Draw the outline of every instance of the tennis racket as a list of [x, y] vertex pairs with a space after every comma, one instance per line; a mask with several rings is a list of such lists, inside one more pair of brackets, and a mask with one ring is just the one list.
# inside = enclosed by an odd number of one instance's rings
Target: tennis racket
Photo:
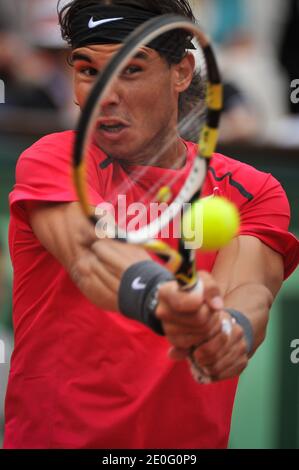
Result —
[[[217, 143], [218, 128], [222, 106], [222, 87], [220, 74], [212, 48], [207, 38], [198, 25], [183, 17], [171, 14], [159, 16], [146, 22], [131, 34], [98, 77], [80, 117], [73, 152], [73, 179], [83, 211], [95, 226], [100, 222], [90, 201], [88, 193], [87, 156], [98, 146], [108, 157], [104, 166], [114, 165], [119, 170], [111, 172], [109, 177], [113, 183], [113, 191], [103, 195], [104, 199], [115, 207], [121, 195], [141, 204], [149, 211], [153, 204], [160, 204], [164, 207], [138, 224], [130, 224], [125, 213], [113, 218], [113, 237], [127, 243], [143, 246], [164, 261], [169, 270], [173, 272], [183, 289], [193, 289], [197, 283], [197, 274], [195, 260], [195, 248], [187, 242], [182, 222], [185, 211], [200, 198], [212, 156]], [[155, 77], [136, 70], [136, 61], [141, 53], [155, 48], [164, 55], [173, 55], [174, 62], [179, 48], [179, 41], [183, 39], [187, 43], [196, 45], [197, 67], [200, 78], [197, 89], [188, 95], [189, 90], [185, 91], [186, 100], [181, 106], [179, 117], [170, 114], [170, 120], [175, 123], [174, 129], [159, 140], [160, 133], [156, 138], [157, 142], [147, 142], [144, 146], [154, 150], [147, 157], [146, 163], [137, 165], [127, 161], [125, 156], [116, 154], [114, 149], [119, 149], [120, 154], [131, 144], [130, 135], [131, 127], [124, 127], [123, 113], [129, 121], [130, 111], [116, 99], [111, 103], [111, 95], [124, 94], [131, 95], [136, 88], [136, 101], [140, 91], [150, 78], [152, 88]], [[176, 142], [184, 142], [180, 151], [172, 161], [173, 168], [161, 169], [159, 177], [155, 178], [155, 172], [161, 165], [164, 155], [168, 155]], [[179, 229], [175, 246], [162, 236], [172, 223], [172, 234], [175, 227]], [[194, 155], [190, 160], [186, 156], [186, 143], [184, 139], [194, 140]], [[160, 85], [161, 77], [157, 75], [157, 89]], [[151, 120], [151, 110], [144, 110]], [[123, 117], [118, 121], [118, 113]], [[158, 55], [153, 61], [160, 60]], [[111, 104], [108, 112], [108, 100]]]

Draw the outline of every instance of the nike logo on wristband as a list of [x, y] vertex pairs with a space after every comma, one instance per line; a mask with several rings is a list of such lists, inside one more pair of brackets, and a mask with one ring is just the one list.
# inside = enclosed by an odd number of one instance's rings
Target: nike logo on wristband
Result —
[[139, 277], [135, 279], [132, 284], [132, 289], [135, 290], [144, 290], [146, 288], [146, 284], [142, 283], [141, 281], [141, 277]]
[[124, 17], [113, 18], [98, 20], [100, 21], [94, 21], [93, 17], [89, 20], [88, 27], [91, 29], [95, 28], [101, 25], [111, 22], [118, 21], [124, 19]]

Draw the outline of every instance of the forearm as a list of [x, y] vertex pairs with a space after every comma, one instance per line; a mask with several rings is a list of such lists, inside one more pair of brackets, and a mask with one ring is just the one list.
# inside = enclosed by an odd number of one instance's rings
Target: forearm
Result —
[[117, 311], [117, 291], [118, 285], [115, 279], [107, 272], [105, 273], [104, 266], [101, 265], [92, 253], [86, 253], [84, 256], [76, 258], [69, 270], [70, 277], [74, 283], [86, 298], [92, 303], [98, 307], [111, 311]]
[[98, 240], [82, 251], [80, 255], [76, 257], [72, 266], [69, 271], [73, 281], [81, 291], [92, 303], [101, 308], [112, 311], [119, 311], [118, 296], [120, 282], [124, 272], [132, 265], [141, 261], [150, 259], [148, 253], [142, 248], [136, 246], [126, 245], [112, 240], [107, 239], [103, 240]]
[[265, 337], [269, 316], [269, 312], [273, 302], [273, 296], [269, 289], [260, 284], [255, 284], [245, 284], [237, 287], [226, 295], [224, 297], [224, 303], [226, 308], [231, 308], [239, 311], [247, 317], [252, 327], [254, 340], [253, 345], [253, 349], [250, 355], [251, 356], [261, 344]]
[[137, 262], [149, 258], [148, 254], [141, 248], [120, 243], [113, 240], [98, 238], [94, 228], [85, 217], [79, 203], [60, 203], [54, 204], [36, 202], [25, 204], [33, 232], [43, 246], [65, 269], [69, 274], [72, 280], [86, 298], [99, 307], [107, 310], [118, 311], [118, 293], [120, 280], [124, 271]]

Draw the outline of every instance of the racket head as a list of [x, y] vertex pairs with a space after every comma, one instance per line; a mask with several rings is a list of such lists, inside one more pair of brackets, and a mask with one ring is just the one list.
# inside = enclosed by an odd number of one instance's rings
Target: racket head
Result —
[[[217, 143], [219, 119], [222, 107], [222, 90], [221, 79], [214, 54], [207, 38], [198, 26], [188, 19], [177, 15], [169, 15], [159, 16], [146, 22], [130, 34], [122, 46], [103, 70], [96, 81], [81, 114], [77, 130], [73, 155], [73, 172], [74, 182], [83, 211], [93, 223], [98, 223], [88, 197], [85, 162], [89, 147], [94, 140], [95, 129], [101, 106], [130, 62], [143, 47], [147, 47], [154, 41], [166, 34], [179, 30], [187, 32], [197, 43], [201, 52], [203, 66], [201, 72], [205, 86], [203, 101], [199, 102], [202, 121], [191, 106], [188, 114], [181, 120], [179, 128], [183, 136], [186, 131], [194, 133], [192, 127], [192, 117], [198, 127], [195, 132], [196, 139], [199, 146], [198, 153], [175, 193], [173, 198], [171, 181], [157, 181], [156, 188], [152, 185], [148, 201], [153, 202], [160, 198], [160, 193], [169, 190], [171, 194], [171, 201], [166, 208], [159, 216], [135, 230], [128, 231], [126, 226], [117, 221], [117, 231], [113, 234], [118, 238], [130, 243], [141, 244], [163, 257], [171, 256], [173, 260], [171, 270], [175, 271], [182, 262], [182, 256], [186, 257], [193, 256], [186, 253], [181, 245], [179, 258], [176, 251], [171, 249], [160, 240], [155, 239], [169, 222], [180, 216], [184, 204], [198, 199], [201, 189], [206, 177], [209, 163]], [[146, 178], [146, 165], [140, 171], [140, 167], [132, 177], [134, 184]], [[116, 193], [121, 194], [130, 190], [121, 185], [116, 189]], [[156, 163], [154, 159], [147, 166], [152, 167]], [[101, 140], [97, 143], [101, 149]]]

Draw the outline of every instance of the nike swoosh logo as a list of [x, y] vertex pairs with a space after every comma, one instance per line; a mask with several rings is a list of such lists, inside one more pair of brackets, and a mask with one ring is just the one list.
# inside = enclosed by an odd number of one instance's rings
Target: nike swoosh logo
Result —
[[141, 281], [141, 277], [139, 277], [135, 279], [132, 284], [132, 288], [135, 290], [144, 290], [146, 288], [146, 284], [142, 283]]
[[94, 21], [93, 17], [92, 17], [89, 22], [88, 26], [91, 30], [92, 29], [98, 26], [111, 22], [118, 21], [124, 19], [124, 17], [113, 18], [98, 20], [100, 21]]

